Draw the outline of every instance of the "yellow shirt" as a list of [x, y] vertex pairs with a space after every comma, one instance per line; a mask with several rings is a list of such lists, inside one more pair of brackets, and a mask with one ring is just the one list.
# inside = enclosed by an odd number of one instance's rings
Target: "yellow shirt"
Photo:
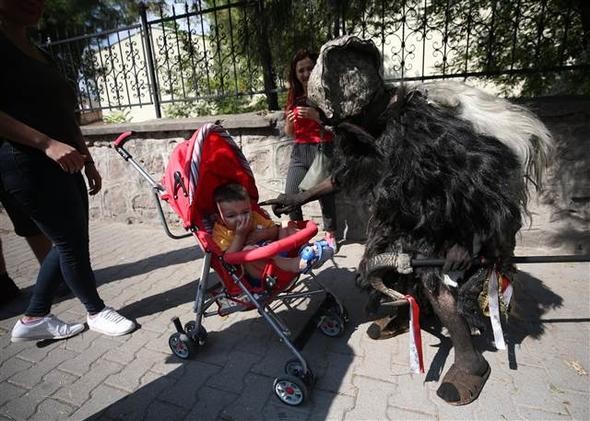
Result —
[[[230, 247], [235, 235], [235, 231], [231, 230], [222, 223], [216, 222], [213, 229], [212, 235], [213, 239], [219, 248], [224, 252]], [[264, 229], [273, 227], [276, 224], [268, 218], [255, 211], [252, 211], [252, 216], [251, 223], [252, 229]]]

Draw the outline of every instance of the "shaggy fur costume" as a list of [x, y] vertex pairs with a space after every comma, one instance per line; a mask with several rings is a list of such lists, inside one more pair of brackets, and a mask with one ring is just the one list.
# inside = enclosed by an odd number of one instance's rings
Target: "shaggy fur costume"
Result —
[[[473, 123], [460, 118], [458, 104], [453, 108], [443, 107], [428, 97], [428, 90], [421, 86], [413, 89], [402, 88], [391, 94], [391, 101], [371, 132], [381, 134], [376, 138], [356, 125], [346, 122], [336, 126], [338, 140], [334, 162], [339, 164], [334, 173], [334, 182], [344, 190], [361, 197], [370, 197], [371, 217], [368, 227], [366, 250], [359, 269], [364, 279], [367, 258], [386, 252], [407, 253], [413, 256], [444, 257], [452, 244], [458, 244], [477, 255], [492, 259], [513, 256], [515, 236], [522, 224], [522, 215], [526, 208], [527, 190], [523, 174], [531, 153], [523, 152], [519, 157], [510, 146], [474, 127]], [[476, 299], [485, 278], [480, 271], [475, 271], [464, 278], [466, 288], [459, 289], [466, 294], [459, 298], [460, 311], [471, 325], [482, 327], [481, 312], [477, 312]], [[442, 278], [440, 269], [428, 268], [415, 270], [434, 294]], [[393, 272], [381, 274], [387, 286], [397, 289], [399, 282], [407, 285], [407, 277]], [[479, 282], [469, 282], [470, 275]], [[451, 90], [445, 98], [452, 98]]]
[[[388, 90], [383, 83], [380, 52], [372, 42], [347, 36], [325, 43], [308, 82], [308, 100], [322, 111], [324, 121], [335, 127], [337, 133], [333, 175], [307, 191], [292, 195], [281, 195], [268, 203], [278, 215], [331, 192], [336, 186], [359, 197], [367, 198], [371, 206], [365, 253], [359, 269], [361, 276], [379, 293], [398, 300], [401, 292], [414, 292], [425, 297], [448, 330], [455, 349], [455, 361], [443, 378], [436, 395], [452, 405], [466, 405], [477, 398], [490, 373], [490, 366], [473, 345], [467, 324], [482, 326], [478, 300], [489, 269], [474, 268], [462, 274], [458, 289], [443, 288], [441, 281], [451, 286], [441, 268], [409, 268], [410, 257], [443, 257], [447, 263], [445, 270], [460, 267], [473, 255], [498, 261], [504, 274], [512, 268], [502, 259], [513, 255], [516, 234], [521, 226], [527, 203], [527, 179], [539, 183], [552, 145], [551, 137], [543, 124], [525, 109], [462, 84], [447, 82]], [[376, 326], [380, 332], [387, 332], [390, 321], [381, 319], [385, 324]], [[373, 292], [370, 302], [378, 306], [382, 297]]]

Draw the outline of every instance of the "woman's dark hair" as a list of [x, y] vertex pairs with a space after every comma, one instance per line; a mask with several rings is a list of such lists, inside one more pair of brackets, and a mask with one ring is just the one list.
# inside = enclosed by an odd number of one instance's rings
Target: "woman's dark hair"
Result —
[[291, 61], [289, 70], [288, 79], [289, 86], [286, 107], [288, 109], [294, 105], [296, 99], [304, 94], [304, 90], [302, 85], [297, 78], [296, 69], [297, 63], [302, 60], [306, 58], [310, 58], [315, 64], [317, 62], [318, 54], [311, 51], [307, 49], [301, 49], [296, 52]]

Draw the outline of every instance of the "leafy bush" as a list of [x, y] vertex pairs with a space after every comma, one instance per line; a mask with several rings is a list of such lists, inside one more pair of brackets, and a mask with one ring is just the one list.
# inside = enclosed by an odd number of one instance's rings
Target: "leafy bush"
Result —
[[117, 110], [113, 111], [108, 114], [103, 116], [103, 121], [108, 124], [118, 124], [128, 122], [130, 122], [132, 119], [129, 114], [130, 114], [130, 110], [126, 109]]
[[222, 114], [233, 114], [264, 110], [267, 109], [266, 97], [263, 95], [218, 98], [207, 100], [183, 101], [164, 106], [164, 113], [167, 118], [185, 118], [201, 116], [212, 116]]

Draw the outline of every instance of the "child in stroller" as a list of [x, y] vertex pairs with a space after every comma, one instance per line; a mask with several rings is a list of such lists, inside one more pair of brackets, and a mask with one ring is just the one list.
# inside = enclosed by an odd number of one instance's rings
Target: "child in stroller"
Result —
[[[138, 164], [123, 146], [133, 132], [122, 133], [114, 142], [114, 149], [143, 176], [152, 187], [157, 208], [167, 236], [175, 239], [194, 236], [204, 253], [200, 278], [196, 284], [195, 318], [183, 326], [178, 317], [172, 319], [176, 331], [169, 338], [170, 349], [179, 358], [188, 359], [207, 342], [207, 332], [202, 322], [204, 318], [217, 315], [225, 316], [238, 311], [256, 310], [294, 355], [284, 366], [285, 374], [278, 376], [273, 383], [273, 392], [284, 404], [297, 405], [303, 404], [309, 389], [314, 385], [314, 376], [301, 352], [312, 326], [316, 326], [323, 334], [333, 337], [342, 335], [348, 318], [347, 311], [337, 298], [323, 285], [312, 271], [333, 255], [333, 247], [324, 242], [308, 243], [319, 231], [313, 221], [294, 221], [283, 232], [271, 222], [258, 205], [258, 191], [248, 162], [227, 131], [217, 124], [206, 124], [193, 133], [191, 138], [178, 144], [172, 152], [161, 184], [156, 181]], [[295, 339], [285, 323], [276, 312], [278, 301], [292, 307], [294, 302], [311, 297], [323, 297], [323, 301], [299, 336]], [[179, 217], [188, 233], [182, 236], [170, 233], [160, 201], [166, 201]], [[246, 193], [238, 196], [240, 200], [215, 199], [215, 194], [220, 188], [231, 184], [240, 186]], [[277, 239], [268, 243], [259, 230], [251, 231], [246, 215], [263, 227], [275, 232], [267, 238]], [[222, 281], [219, 285], [210, 287], [209, 280], [212, 267]], [[246, 240], [235, 242], [237, 227], [240, 220], [239, 230], [248, 233]], [[234, 209], [225, 213], [224, 202]], [[216, 225], [218, 230], [226, 230], [224, 235], [215, 234]], [[251, 265], [250, 277], [245, 268]], [[217, 310], [210, 310], [213, 305], [217, 305]], [[303, 284], [305, 289], [297, 288]]]
[[[229, 253], [244, 250], [251, 250], [265, 245], [273, 241], [284, 238], [295, 233], [298, 229], [293, 224], [283, 227], [276, 224], [265, 214], [257, 209], [253, 211], [246, 188], [237, 183], [228, 183], [220, 186], [214, 191], [214, 198], [219, 214], [219, 220], [215, 222], [212, 234], [213, 240], [224, 253]], [[297, 257], [290, 257], [285, 253], [274, 257], [273, 261], [280, 269], [294, 273], [300, 272], [305, 273], [312, 268], [318, 268], [334, 255], [334, 250], [324, 239], [302, 248]], [[264, 268], [264, 263], [259, 261], [245, 263], [243, 267], [252, 285], [259, 287]]]

